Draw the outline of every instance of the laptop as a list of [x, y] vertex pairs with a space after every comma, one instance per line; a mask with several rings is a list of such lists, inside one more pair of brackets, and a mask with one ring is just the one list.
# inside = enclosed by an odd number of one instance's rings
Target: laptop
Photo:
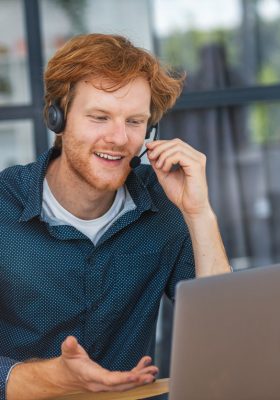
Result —
[[180, 282], [177, 287], [173, 331], [170, 379], [170, 389], [169, 400], [280, 400], [280, 265], [266, 266], [217, 276], [202, 278]]

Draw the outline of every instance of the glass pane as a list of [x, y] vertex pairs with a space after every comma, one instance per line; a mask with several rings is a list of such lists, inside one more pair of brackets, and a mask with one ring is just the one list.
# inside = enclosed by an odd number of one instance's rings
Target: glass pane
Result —
[[227, 87], [262, 84], [272, 84], [280, 82], [280, 55], [278, 50], [280, 46], [280, 2], [276, 0], [201, 0], [196, 2], [180, 0], [154, 0], [155, 27], [159, 54], [163, 60], [176, 67], [187, 71], [188, 79], [187, 84], [188, 90], [208, 90]]
[[85, 0], [39, 0], [42, 24], [43, 40], [43, 48], [45, 61], [49, 59], [57, 49], [63, 45], [73, 35], [96, 32], [105, 33], [118, 33], [129, 37], [135, 43], [148, 49], [152, 49], [153, 45], [153, 32], [151, 22], [151, 4], [150, 0], [105, 0], [93, 0], [89, 1]]
[[33, 125], [31, 121], [21, 120], [17, 121], [0, 121], [0, 171], [10, 166], [17, 164], [25, 164], [31, 162], [35, 159], [35, 154], [33, 132]]
[[279, 103], [268, 104], [260, 103], [244, 107], [232, 107], [212, 109], [175, 111], [165, 116], [161, 124], [161, 138], [166, 139], [174, 137], [179, 137], [200, 151], [207, 155], [207, 172], [211, 204], [217, 215], [228, 255], [234, 268], [238, 269], [280, 262], [280, 181], [279, 177], [280, 165], [280, 124]]
[[30, 102], [30, 96], [28, 72], [27, 47], [24, 26], [23, 1], [19, 0], [0, 0], [0, 24], [1, 28], [0, 45], [0, 105], [8, 105], [28, 103]]

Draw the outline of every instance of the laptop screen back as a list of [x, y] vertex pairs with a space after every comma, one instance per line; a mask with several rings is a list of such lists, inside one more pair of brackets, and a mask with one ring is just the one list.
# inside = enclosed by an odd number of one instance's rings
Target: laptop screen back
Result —
[[201, 278], [188, 281], [180, 282], [177, 287], [173, 333], [171, 367], [170, 400], [275, 400], [280, 398], [280, 265], [274, 265], [206, 278]]

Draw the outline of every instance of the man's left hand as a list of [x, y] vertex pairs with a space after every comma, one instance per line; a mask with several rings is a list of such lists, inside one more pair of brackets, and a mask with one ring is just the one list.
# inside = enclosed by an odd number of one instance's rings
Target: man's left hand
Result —
[[[206, 176], [206, 156], [195, 149], [186, 143], [179, 139], [171, 140], [158, 140], [153, 142], [147, 143], [148, 153], [148, 157], [157, 175], [159, 181], [167, 196], [181, 211], [185, 215], [190, 217], [202, 214], [205, 210], [209, 210], [210, 206], [208, 198], [208, 190]], [[172, 165], [176, 165], [179, 167], [172, 170]]]

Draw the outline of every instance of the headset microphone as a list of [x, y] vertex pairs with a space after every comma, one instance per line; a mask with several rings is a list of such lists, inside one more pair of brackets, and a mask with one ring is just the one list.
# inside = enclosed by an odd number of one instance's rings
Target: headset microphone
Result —
[[145, 150], [138, 156], [134, 156], [131, 160], [129, 164], [132, 169], [136, 168], [137, 167], [141, 164], [141, 157], [149, 150], [147, 149]]
[[[144, 154], [149, 150], [147, 149], [146, 149], [138, 156], [134, 156], [131, 160], [129, 164], [132, 169], [136, 168], [137, 167], [141, 164], [141, 159]], [[148, 129], [146, 135], [146, 139], [150, 137], [149, 136], [153, 129], [155, 129], [155, 132], [153, 140], [157, 140], [158, 132], [158, 123], [155, 125], [153, 125], [149, 128]]]

